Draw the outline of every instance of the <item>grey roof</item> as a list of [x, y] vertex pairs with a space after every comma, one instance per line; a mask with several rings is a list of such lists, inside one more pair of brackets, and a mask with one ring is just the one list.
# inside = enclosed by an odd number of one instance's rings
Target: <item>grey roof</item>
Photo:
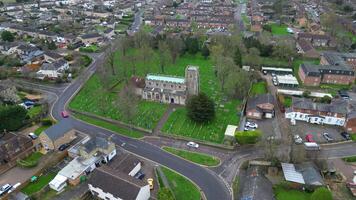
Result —
[[50, 139], [54, 141], [63, 136], [68, 132], [73, 129], [73, 125], [72, 125], [70, 120], [68, 119], [64, 119], [58, 122], [58, 123], [53, 125], [49, 128], [44, 131], [44, 132]]
[[255, 109], [257, 105], [261, 104], [268, 103], [274, 104], [275, 100], [272, 94], [262, 94], [258, 95], [254, 97], [248, 99], [246, 108], [247, 110], [254, 109]]
[[311, 46], [310, 42], [303, 39], [299, 40], [297, 42], [304, 52], [306, 52], [314, 49], [312, 45]]
[[62, 56], [59, 54], [55, 52], [51, 51], [47, 51], [46, 53], [45, 51], [45, 55], [54, 59], [59, 59], [63, 57], [64, 56]]
[[348, 53], [330, 52], [324, 52], [322, 55], [327, 61], [330, 65], [348, 65], [345, 61], [345, 59], [350, 58], [356, 58], [356, 53]]
[[315, 65], [307, 63], [303, 63], [301, 66], [302, 69], [307, 76], [320, 76], [323, 74], [332, 74], [343, 75], [354, 76], [354, 72], [349, 66], [343, 65]]
[[295, 183], [305, 184], [305, 182], [302, 173], [296, 171], [294, 164], [286, 163], [281, 163], [284, 176], [286, 181], [297, 182]]
[[63, 59], [59, 59], [61, 60], [58, 60], [52, 63], [46, 63], [42, 64], [41, 69], [42, 70], [57, 70], [65, 64], [67, 63], [67, 61]]
[[107, 140], [105, 138], [99, 137], [95, 137], [91, 138], [88, 142], [86, 142], [83, 146], [86, 152], [91, 152], [96, 148], [107, 149], [109, 145]]
[[324, 185], [323, 179], [320, 174], [315, 167], [313, 163], [309, 162], [305, 162], [307, 163], [304, 163], [296, 165], [296, 167], [297, 171], [301, 172], [303, 176], [306, 185], [314, 185], [319, 186]]
[[318, 103], [313, 102], [311, 99], [304, 98], [292, 97], [292, 107], [295, 108], [310, 110], [320, 111], [327, 112], [335, 113], [346, 114], [347, 112], [347, 102], [343, 100], [336, 100], [331, 102], [330, 104]]
[[137, 182], [133, 182], [132, 178], [127, 175], [117, 172], [113, 173], [106, 168], [105, 167], [105, 171], [102, 169], [97, 169], [99, 168], [95, 169], [90, 179], [89, 180], [89, 184], [90, 184], [94, 187], [99, 188], [105, 192], [105, 193], [109, 193], [113, 195], [114, 197], [127, 200], [135, 200], [140, 190], [143, 185], [139, 185]]
[[85, 34], [80, 37], [83, 39], [87, 39], [101, 37], [101, 35], [97, 33], [87, 33], [89, 34]]
[[124, 154], [117, 156], [117, 158], [108, 164], [113, 169], [117, 171], [123, 172], [123, 173], [128, 175], [137, 164], [142, 162], [138, 159], [138, 158], [132, 155], [128, 154]]

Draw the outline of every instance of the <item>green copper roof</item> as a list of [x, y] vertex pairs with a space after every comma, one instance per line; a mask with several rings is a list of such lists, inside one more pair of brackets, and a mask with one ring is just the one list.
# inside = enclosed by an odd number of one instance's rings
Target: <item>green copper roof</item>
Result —
[[146, 77], [147, 80], [159, 81], [170, 82], [183, 84], [185, 83], [185, 79], [184, 78], [168, 76], [156, 75], [154, 75], [148, 74]]

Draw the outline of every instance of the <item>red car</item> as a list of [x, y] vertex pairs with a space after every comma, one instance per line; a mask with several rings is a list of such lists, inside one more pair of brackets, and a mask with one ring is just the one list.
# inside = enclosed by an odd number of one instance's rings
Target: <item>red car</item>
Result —
[[306, 141], [309, 142], [315, 142], [313, 138], [313, 135], [311, 134], [307, 134], [305, 138]]
[[63, 111], [62, 110], [61, 115], [63, 118], [68, 118], [69, 117], [69, 113], [67, 111]]

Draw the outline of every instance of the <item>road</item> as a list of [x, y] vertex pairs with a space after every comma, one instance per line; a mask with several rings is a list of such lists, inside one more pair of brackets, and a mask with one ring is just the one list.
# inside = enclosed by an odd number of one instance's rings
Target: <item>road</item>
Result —
[[70, 120], [74, 128], [90, 135], [97, 135], [112, 136], [113, 141], [118, 145], [130, 152], [150, 160], [174, 170], [187, 177], [197, 184], [205, 195], [208, 200], [225, 200], [232, 199], [229, 186], [215, 173], [212, 171], [178, 158], [161, 150], [160, 148], [140, 140], [132, 139], [86, 123], [71, 117], [66, 119], [61, 119], [60, 112], [64, 110], [70, 100], [87, 80], [95, 71], [98, 63], [100, 63], [105, 55], [100, 54], [86, 70], [84, 71], [82, 75], [75, 80], [60, 94], [56, 94], [58, 98], [51, 108], [51, 116], [57, 120]]

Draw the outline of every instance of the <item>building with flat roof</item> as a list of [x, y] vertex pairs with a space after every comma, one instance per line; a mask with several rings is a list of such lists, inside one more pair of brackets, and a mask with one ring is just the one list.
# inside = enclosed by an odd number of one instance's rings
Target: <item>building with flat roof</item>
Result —
[[277, 74], [277, 81], [279, 86], [286, 87], [298, 87], [299, 85], [299, 83], [295, 76], [290, 75], [278, 76]]

